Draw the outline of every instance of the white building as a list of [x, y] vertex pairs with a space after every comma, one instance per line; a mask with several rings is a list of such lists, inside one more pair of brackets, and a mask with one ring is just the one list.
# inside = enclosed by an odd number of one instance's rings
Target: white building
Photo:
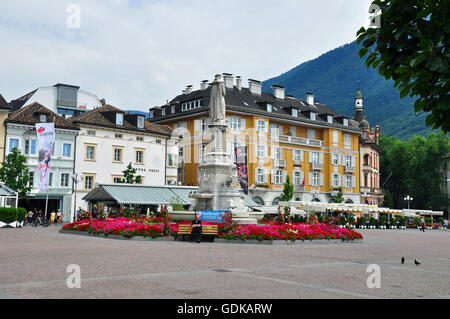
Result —
[[45, 106], [51, 111], [63, 117], [69, 117], [83, 113], [88, 110], [100, 107], [102, 105], [99, 99], [95, 94], [80, 90], [79, 86], [58, 83], [57, 85], [46, 87], [40, 87], [32, 91], [17, 99], [10, 102], [12, 110], [16, 110], [23, 107], [30, 105], [35, 102]]
[[142, 184], [152, 186], [175, 185], [177, 181], [178, 149], [175, 139], [171, 138], [172, 130], [168, 126], [149, 123], [142, 115], [132, 115], [110, 105], [106, 105], [69, 119], [70, 122], [79, 126], [80, 130], [76, 143], [75, 174], [81, 177], [77, 183], [76, 208], [88, 209], [87, 204], [82, 198], [100, 184], [122, 183], [123, 177], [123, 172], [131, 162], [136, 171], [136, 175], [142, 176]]

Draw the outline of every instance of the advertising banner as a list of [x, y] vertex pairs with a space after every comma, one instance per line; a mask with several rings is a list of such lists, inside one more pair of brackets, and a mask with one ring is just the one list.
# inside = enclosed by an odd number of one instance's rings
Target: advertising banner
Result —
[[203, 222], [217, 223], [221, 223], [222, 222], [222, 218], [224, 214], [230, 212], [228, 211], [221, 211], [205, 210], [201, 210], [200, 212], [199, 210], [200, 220]]
[[47, 190], [49, 186], [50, 165], [55, 137], [54, 123], [35, 123], [36, 129], [39, 149], [38, 166], [38, 190]]

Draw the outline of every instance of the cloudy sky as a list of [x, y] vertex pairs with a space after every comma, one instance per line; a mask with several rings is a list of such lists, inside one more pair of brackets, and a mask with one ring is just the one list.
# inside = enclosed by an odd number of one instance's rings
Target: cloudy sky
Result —
[[161, 105], [181, 92], [185, 86], [191, 84], [197, 89], [203, 79], [213, 80], [215, 73], [232, 73], [243, 77], [245, 87], [247, 78], [265, 80], [285, 72], [301, 63], [317, 57], [330, 50], [355, 40], [358, 28], [369, 25], [369, 7], [372, 0], [134, 0], [28, 0], [0, 1], [0, 92], [8, 102], [40, 86], [51, 86], [57, 83], [66, 83], [80, 86], [82, 90], [94, 93], [100, 98], [105, 98], [108, 103], [126, 109], [146, 110], [156, 105]]

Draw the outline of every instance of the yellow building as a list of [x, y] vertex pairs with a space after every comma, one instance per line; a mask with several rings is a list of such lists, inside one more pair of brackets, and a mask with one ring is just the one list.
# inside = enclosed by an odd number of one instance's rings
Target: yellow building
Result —
[[[243, 173], [241, 186], [256, 202], [266, 205], [277, 204], [279, 196], [288, 175], [295, 189], [294, 200], [333, 202], [341, 186], [347, 202], [360, 203], [359, 182], [359, 138], [361, 131], [356, 122], [343, 115], [339, 115], [327, 106], [314, 101], [314, 94], [306, 93], [306, 100], [300, 100], [285, 94], [285, 89], [280, 86], [272, 86], [273, 93], [261, 92], [261, 82], [249, 79], [249, 88], [243, 88], [241, 78], [228, 74], [224, 74], [224, 82], [227, 89], [226, 102], [226, 110], [228, 122], [227, 150], [236, 162], [243, 164], [240, 173], [248, 171], [248, 179]], [[197, 182], [197, 168], [207, 150], [210, 137], [208, 133], [209, 109], [208, 110], [210, 89], [207, 81], [203, 81], [199, 90], [193, 91], [190, 85], [183, 92], [165, 105], [150, 109], [150, 121], [171, 126], [176, 134], [183, 137], [180, 147], [178, 175], [179, 184], [195, 186]]]

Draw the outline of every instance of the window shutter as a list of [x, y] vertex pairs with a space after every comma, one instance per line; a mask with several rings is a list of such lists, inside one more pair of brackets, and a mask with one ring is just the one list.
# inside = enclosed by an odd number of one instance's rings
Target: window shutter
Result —
[[264, 157], [267, 158], [268, 158], [268, 147], [269, 146], [265, 145], [265, 152]]
[[246, 122], [244, 118], [239, 119], [241, 120], [241, 130], [244, 131], [246, 130]]
[[338, 187], [342, 186], [342, 179], [340, 174], [336, 174], [338, 175]]
[[352, 176], [352, 188], [355, 188], [356, 186], [356, 176]]
[[265, 121], [265, 125], [264, 130], [265, 128], [264, 132], [267, 133], [268, 133], [269, 126], [269, 122], [267, 121]]
[[312, 163], [312, 153], [314, 153], [310, 151], [308, 152], [309, 154], [309, 163]]
[[322, 174], [318, 175], [320, 176], [319, 181], [319, 185], [322, 186], [324, 185], [324, 175]]
[[324, 154], [323, 153], [319, 153], [319, 163], [322, 164], [323, 164], [324, 158]]
[[339, 165], [342, 165], [342, 155], [340, 154], [338, 155], [339, 161]]
[[301, 157], [301, 162], [305, 161], [304, 160], [304, 151], [302, 150], [300, 151]]
[[266, 169], [264, 169], [264, 183], [266, 183], [267, 185], [268, 181], [268, 173]]
[[295, 162], [295, 150], [292, 150], [292, 161]]
[[308, 178], [308, 184], [311, 186], [313, 186], [313, 182], [312, 184], [313, 180], [313, 175], [312, 177], [313, 173], [309, 173]]
[[260, 168], [256, 167], [255, 168], [255, 172], [254, 179], [255, 183], [259, 181], [258, 176], [258, 169]]
[[276, 171], [272, 170], [271, 171], [271, 183], [274, 184], [275, 182], [275, 176], [274, 172]]
[[283, 169], [282, 174], [282, 184], [285, 184], [286, 183], [287, 175], [287, 171], [284, 171]]
[[351, 165], [351, 167], [355, 167], [355, 160], [356, 160], [355, 156], [352, 156]]
[[274, 159], [275, 157], [275, 147], [272, 147], [271, 145], [271, 159]]

